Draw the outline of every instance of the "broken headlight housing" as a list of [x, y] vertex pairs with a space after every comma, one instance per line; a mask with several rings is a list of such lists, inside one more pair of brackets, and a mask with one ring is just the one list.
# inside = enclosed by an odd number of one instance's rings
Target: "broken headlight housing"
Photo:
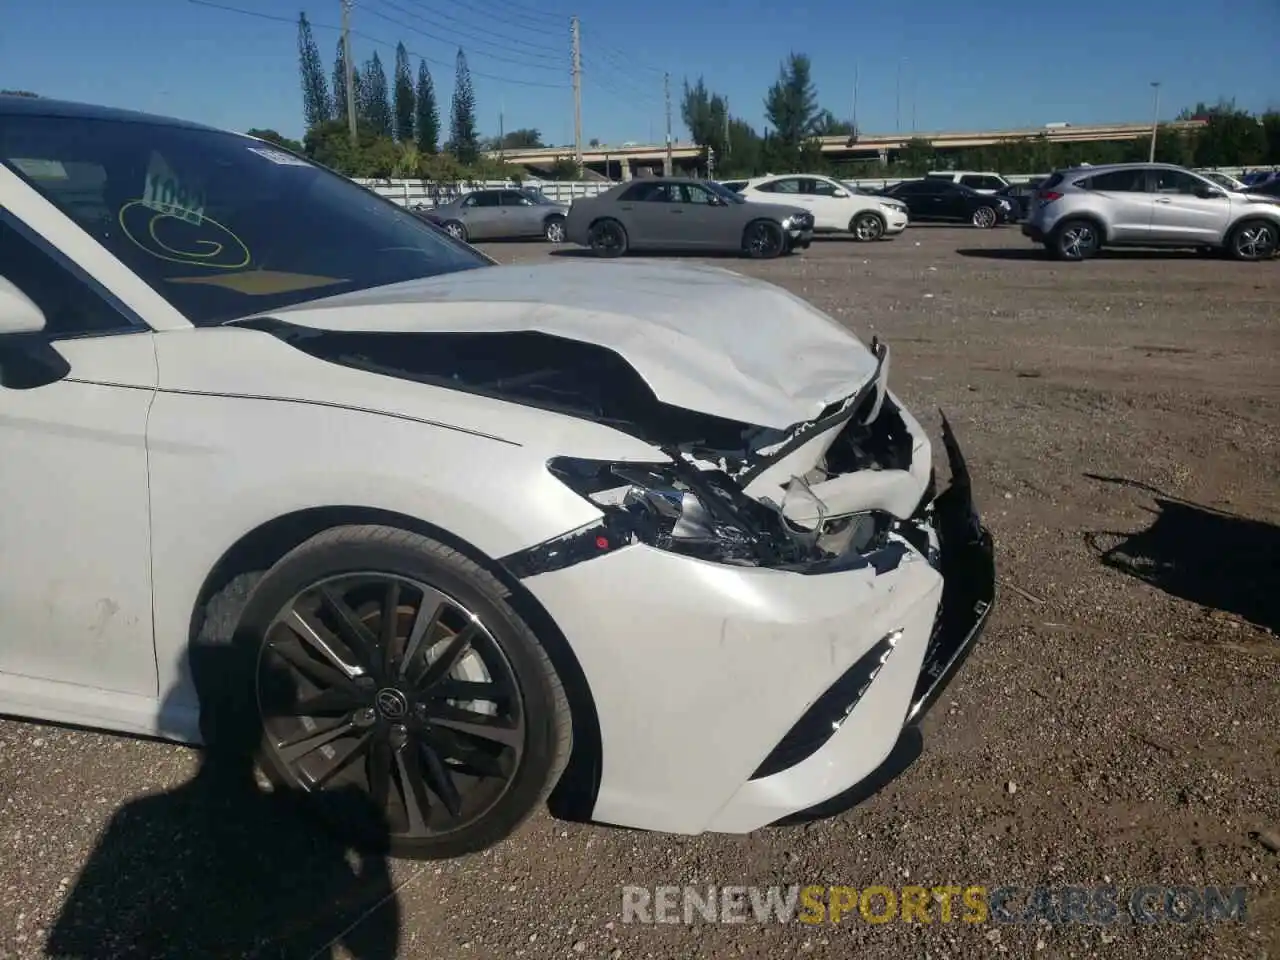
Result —
[[547, 468], [566, 485], [602, 510], [612, 531], [626, 540], [715, 562], [755, 566], [787, 563], [803, 559], [810, 549], [787, 535], [776, 512], [744, 495], [727, 475], [719, 471], [702, 471], [683, 463], [618, 463], [565, 457], [551, 460]]

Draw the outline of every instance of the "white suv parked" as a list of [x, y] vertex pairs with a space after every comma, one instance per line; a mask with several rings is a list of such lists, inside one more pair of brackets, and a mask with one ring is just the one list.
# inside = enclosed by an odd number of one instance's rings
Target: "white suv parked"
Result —
[[752, 179], [737, 192], [747, 201], [795, 205], [809, 209], [813, 212], [815, 233], [849, 232], [859, 241], [872, 241], [899, 234], [908, 226], [909, 217], [906, 205], [892, 198], [857, 193], [833, 178], [817, 175], [784, 175]]
[[1008, 181], [998, 173], [974, 171], [931, 171], [925, 175], [925, 179], [937, 179], [950, 181], [972, 189], [976, 192], [991, 195], [1010, 185]]

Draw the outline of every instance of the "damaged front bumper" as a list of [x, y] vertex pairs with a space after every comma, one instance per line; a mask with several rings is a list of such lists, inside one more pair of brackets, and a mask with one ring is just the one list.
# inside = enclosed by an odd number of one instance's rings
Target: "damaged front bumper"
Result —
[[967, 466], [946, 421], [942, 436], [951, 467], [952, 483], [940, 497], [927, 492], [917, 512], [871, 549], [797, 566], [732, 565], [639, 542], [618, 543], [605, 525], [504, 560], [559, 626], [581, 666], [599, 719], [602, 754], [593, 818], [602, 822], [678, 833], [745, 832], [812, 809], [871, 781], [934, 703], [978, 639], [994, 601], [994, 548], [974, 509]]

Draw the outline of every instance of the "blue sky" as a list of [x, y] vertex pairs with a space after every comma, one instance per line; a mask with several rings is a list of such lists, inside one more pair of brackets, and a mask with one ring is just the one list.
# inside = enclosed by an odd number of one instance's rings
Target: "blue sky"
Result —
[[[1280, 106], [1280, 1], [1236, 0], [1218, 7], [1177, 0], [1082, 0], [1055, 6], [1016, 0], [920, 0], [859, 6], [834, 0], [787, 3], [741, 0], [722, 6], [663, 0], [576, 6], [569, 0], [472, 0], [464, 5], [436, 0], [357, 0], [352, 22], [357, 63], [378, 50], [390, 74], [396, 40], [429, 61], [446, 122], [456, 48], [464, 47], [472, 70], [482, 132], [496, 134], [501, 110], [507, 128], [536, 127], [548, 143], [571, 143], [573, 135], [572, 93], [569, 84], [569, 15], [578, 12], [582, 24], [584, 137], [615, 143], [663, 138], [662, 72], [671, 73], [674, 131], [680, 137], [679, 85], [702, 74], [711, 88], [729, 96], [732, 113], [763, 126], [762, 97], [789, 50], [809, 54], [822, 105], [847, 119], [858, 75], [858, 124], [866, 133], [913, 129], [921, 130], [1014, 128], [1054, 123], [1146, 122], [1152, 114], [1152, 80], [1161, 80], [1162, 117], [1186, 105], [1227, 95], [1249, 110]], [[262, 18], [181, 0], [55, 0], [7, 5], [0, 37], [0, 88], [25, 88], [50, 96], [159, 112], [239, 130], [261, 126], [299, 137], [303, 129], [294, 22], [300, 10], [308, 12], [326, 67], [331, 68], [340, 20], [340, 0], [215, 0], [222, 5], [264, 13]]]

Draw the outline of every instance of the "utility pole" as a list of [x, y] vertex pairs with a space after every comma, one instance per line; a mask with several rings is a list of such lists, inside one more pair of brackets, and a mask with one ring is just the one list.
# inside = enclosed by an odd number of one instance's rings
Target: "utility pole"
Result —
[[1159, 105], [1159, 95], [1160, 81], [1150, 83], [1154, 91], [1154, 103], [1149, 158], [1149, 163], [1154, 163], [1156, 150], [1158, 125]]
[[670, 95], [669, 74], [664, 72], [664, 92], [666, 127], [666, 153], [664, 167], [664, 176], [669, 177], [673, 175], [673, 169], [671, 121], [671, 106]]
[[500, 164], [504, 162], [505, 152], [504, 109], [504, 103], [500, 100], [499, 129], [499, 141], [498, 145], [499, 159]]
[[917, 79], [914, 73], [911, 76], [911, 120], [913, 136], [917, 131], [916, 119], [916, 107]]
[[900, 58], [897, 68], [897, 78], [895, 90], [895, 133], [901, 133], [901, 122], [900, 118], [901, 114], [900, 108], [901, 90], [901, 80], [903, 60]]
[[350, 142], [354, 147], [357, 143], [357, 128], [355, 106], [354, 73], [350, 40], [350, 14], [353, 0], [342, 0], [342, 33], [344, 68], [344, 82], [346, 97], [346, 105]]
[[575, 142], [575, 158], [579, 174], [581, 177], [583, 165], [581, 109], [581, 58], [579, 18], [574, 16], [570, 19], [572, 47], [572, 73], [574, 104]]
[[855, 74], [853, 88], [853, 109], [851, 121], [855, 135], [858, 131], [858, 104], [859, 82], [859, 65], [855, 63]]
[[724, 150], [726, 157], [730, 154], [730, 124], [729, 101], [727, 96], [724, 100], [724, 128], [723, 132], [724, 146]]

